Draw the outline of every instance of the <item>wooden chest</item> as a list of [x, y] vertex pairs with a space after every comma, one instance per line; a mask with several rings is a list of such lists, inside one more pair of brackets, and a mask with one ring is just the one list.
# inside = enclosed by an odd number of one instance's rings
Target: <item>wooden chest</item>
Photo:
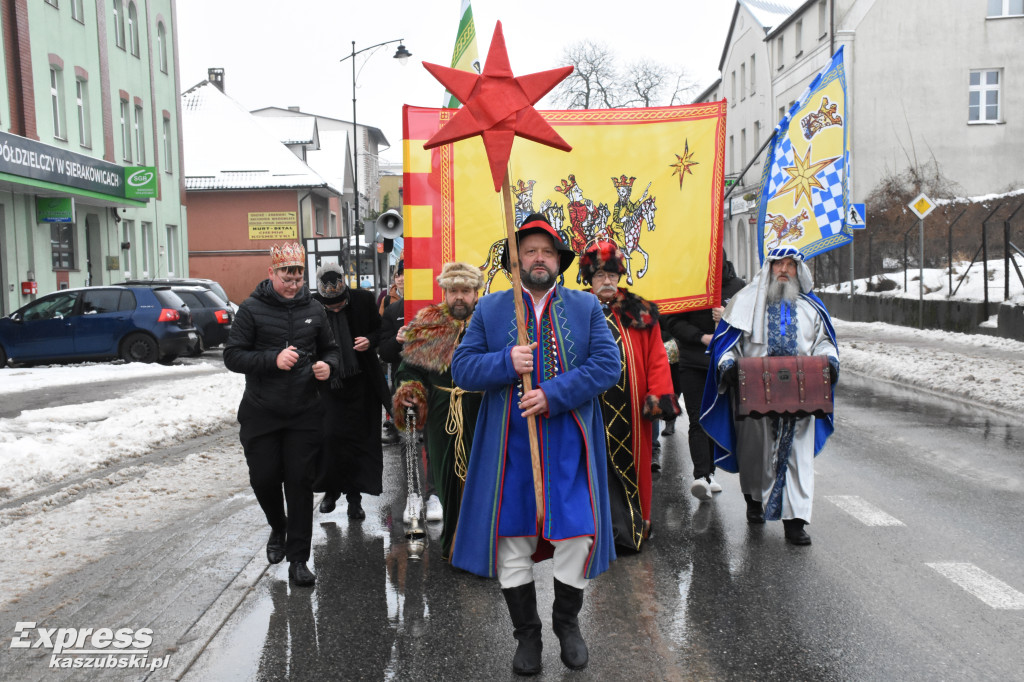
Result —
[[827, 356], [773, 356], [768, 357], [740, 358], [738, 362], [738, 385], [736, 395], [736, 418], [772, 416], [787, 416], [804, 417], [810, 415], [822, 417], [833, 412], [833, 395]]

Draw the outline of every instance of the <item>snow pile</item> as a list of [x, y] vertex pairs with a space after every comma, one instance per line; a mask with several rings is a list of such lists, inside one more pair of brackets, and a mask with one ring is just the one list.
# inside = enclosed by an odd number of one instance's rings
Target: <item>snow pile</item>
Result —
[[[1004, 260], [989, 260], [985, 269], [980, 262], [961, 261], [954, 264], [951, 288], [948, 268], [924, 268], [922, 281], [920, 268], [911, 266], [906, 272], [906, 285], [904, 289], [904, 270], [854, 280], [854, 292], [860, 295], [919, 299], [921, 293], [921, 281], [925, 282], [923, 300], [985, 301], [985, 283], [987, 278], [989, 302], [997, 305], [1005, 299], [1005, 275]], [[1024, 286], [1014, 266], [1010, 264], [1009, 280], [1010, 290], [1008, 302], [1019, 305], [1024, 304]], [[823, 287], [822, 291], [830, 293], [849, 293], [851, 283], [847, 281]], [[869, 278], [873, 287], [885, 279], [889, 279], [893, 288], [885, 291], [868, 291]], [[1024, 272], [1024, 259], [1018, 255], [1014, 259], [1018, 267]]]
[[[213, 432], [233, 423], [244, 384], [243, 375], [224, 373], [156, 383], [115, 399], [26, 411], [15, 418], [0, 420], [0, 498], [21, 495], [70, 475], [90, 471], [124, 459], [140, 456], [159, 448]], [[67, 367], [56, 371], [67, 380], [76, 383], [122, 377], [106, 365], [106, 373], [91, 367]], [[48, 371], [36, 369], [32, 373]]]
[[1024, 412], [1024, 342], [996, 337], [955, 333], [938, 330], [921, 330], [879, 323], [850, 322], [834, 319], [840, 350], [841, 369], [939, 393], [970, 403], [987, 405], [1018, 414]]
[[134, 363], [82, 363], [78, 364], [24, 367], [9, 367], [0, 369], [0, 395], [58, 386], [64, 386], [112, 380], [127, 379], [162, 378], [191, 375], [196, 373], [209, 372], [211, 366], [207, 363], [183, 358], [173, 365]]

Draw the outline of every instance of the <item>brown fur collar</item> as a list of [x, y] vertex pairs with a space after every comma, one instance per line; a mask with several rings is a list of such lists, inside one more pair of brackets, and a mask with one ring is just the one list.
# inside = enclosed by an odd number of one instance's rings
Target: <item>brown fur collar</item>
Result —
[[443, 373], [450, 367], [452, 357], [460, 336], [470, 320], [460, 321], [453, 318], [449, 312], [447, 304], [443, 303], [438, 305], [431, 305], [421, 309], [406, 330], [402, 356], [405, 362], [432, 372]]
[[612, 310], [625, 325], [638, 329], [645, 329], [653, 326], [659, 320], [659, 312], [656, 304], [647, 300], [620, 287], [617, 291], [615, 296], [609, 304]]

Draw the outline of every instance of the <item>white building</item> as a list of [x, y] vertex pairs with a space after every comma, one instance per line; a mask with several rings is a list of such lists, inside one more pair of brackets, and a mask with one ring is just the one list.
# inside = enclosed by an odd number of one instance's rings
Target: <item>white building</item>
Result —
[[[1024, 156], [1024, 88], [1021, 83], [1024, 72], [1024, 1], [1011, 0], [738, 0], [723, 50], [719, 78], [696, 101], [728, 100], [726, 174], [734, 177], [748, 165], [786, 111], [840, 46], [844, 46], [847, 90], [851, 104], [848, 138], [852, 155], [850, 182], [851, 200], [861, 203], [884, 179], [931, 163], [966, 196], [994, 193], [1024, 186], [1024, 170], [1018, 160]], [[741, 276], [748, 278], [757, 267], [756, 226], [752, 225], [763, 158], [757, 160], [732, 194], [726, 210], [725, 248]]]

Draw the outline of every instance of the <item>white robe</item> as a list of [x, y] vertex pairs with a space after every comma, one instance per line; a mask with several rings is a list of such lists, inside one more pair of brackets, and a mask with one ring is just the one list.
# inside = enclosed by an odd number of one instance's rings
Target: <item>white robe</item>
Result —
[[[736, 421], [736, 454], [739, 467], [741, 490], [764, 505], [775, 483], [777, 447], [770, 418], [750, 419]], [[782, 519], [801, 519], [810, 523], [814, 484], [814, 417], [810, 416], [796, 421], [792, 448], [787, 468], [786, 483], [782, 492]], [[800, 297], [795, 304], [797, 316], [797, 339], [796, 350], [799, 355], [823, 355], [833, 358], [838, 364], [838, 353], [817, 310], [808, 302]], [[768, 354], [768, 316], [764, 314], [758, 335], [744, 332], [738, 343], [723, 353], [718, 366], [741, 357], [762, 357]], [[763, 341], [757, 344], [751, 339], [756, 336]]]

